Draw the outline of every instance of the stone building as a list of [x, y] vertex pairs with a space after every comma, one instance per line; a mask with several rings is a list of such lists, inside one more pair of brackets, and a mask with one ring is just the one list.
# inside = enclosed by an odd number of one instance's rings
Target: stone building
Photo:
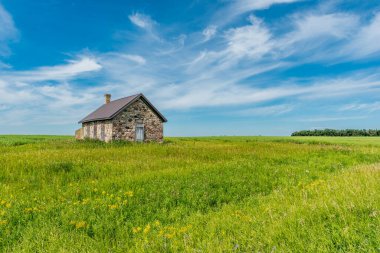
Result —
[[154, 107], [142, 93], [111, 101], [111, 94], [105, 94], [105, 104], [103, 105], [80, 121], [79, 122], [83, 126], [75, 132], [75, 134], [77, 139], [83, 139], [85, 138], [96, 139], [108, 142], [114, 140], [121, 140], [143, 142], [148, 142], [152, 141], [161, 142], [163, 141], [163, 123], [167, 122], [166, 118]]

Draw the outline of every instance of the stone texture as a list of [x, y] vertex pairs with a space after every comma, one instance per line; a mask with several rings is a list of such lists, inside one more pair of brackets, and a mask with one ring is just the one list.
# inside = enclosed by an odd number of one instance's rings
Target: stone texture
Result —
[[143, 100], [139, 99], [130, 105], [111, 120], [90, 122], [83, 123], [81, 133], [82, 139], [85, 138], [96, 139], [108, 142], [112, 140], [117, 140], [136, 141], [136, 124], [143, 124], [144, 128], [144, 141], [149, 142], [154, 141], [159, 142], [163, 142], [163, 122], [147, 104]]
[[153, 141], [162, 142], [163, 140], [163, 123], [161, 120], [150, 108], [143, 100], [139, 99], [129, 106], [122, 112], [117, 115], [113, 120], [112, 140], [120, 140], [135, 141], [136, 137], [136, 124], [144, 124], [144, 141], [147, 142]]
[[112, 123], [111, 119], [106, 121], [99, 121], [84, 123], [82, 125], [83, 138], [96, 139], [108, 142], [112, 140]]
[[80, 140], [84, 138], [83, 128], [79, 128], [81, 129], [77, 129], [75, 132], [75, 138], [78, 140]]

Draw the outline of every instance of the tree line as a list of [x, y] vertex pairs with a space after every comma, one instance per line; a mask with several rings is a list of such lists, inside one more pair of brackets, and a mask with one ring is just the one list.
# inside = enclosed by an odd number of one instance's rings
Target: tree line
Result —
[[325, 129], [317, 130], [319, 129], [316, 129], [312, 130], [305, 130], [297, 131], [292, 133], [291, 136], [380, 136], [380, 130], [374, 129], [347, 129], [343, 130], [329, 129]]

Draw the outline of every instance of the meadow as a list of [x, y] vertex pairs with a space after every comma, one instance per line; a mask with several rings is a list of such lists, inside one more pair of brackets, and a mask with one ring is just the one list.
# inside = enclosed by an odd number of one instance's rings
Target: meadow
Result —
[[107, 144], [95, 141], [75, 141], [73, 137], [57, 136], [0, 136], [0, 251], [5, 252], [380, 252], [380, 137], [214, 137], [192, 138], [166, 138], [164, 144], [141, 144], [117, 142]]

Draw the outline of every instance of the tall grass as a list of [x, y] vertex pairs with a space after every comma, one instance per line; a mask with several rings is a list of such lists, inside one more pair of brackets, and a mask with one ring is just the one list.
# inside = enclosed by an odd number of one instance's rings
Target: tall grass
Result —
[[[379, 216], [380, 188], [379, 168], [375, 164], [380, 161], [380, 148], [370, 143], [354, 144], [354, 139], [347, 139], [347, 144], [336, 144], [334, 139], [323, 141], [304, 139], [245, 137], [183, 138], [168, 138], [164, 144], [103, 143], [90, 141], [78, 142], [68, 137], [13, 136], [0, 138], [0, 247], [1, 251], [50, 252], [155, 252], [200, 251], [204, 252], [247, 251], [313, 252], [318, 251], [379, 251], [380, 225]], [[24, 145], [11, 145], [17, 142], [24, 142]]]

